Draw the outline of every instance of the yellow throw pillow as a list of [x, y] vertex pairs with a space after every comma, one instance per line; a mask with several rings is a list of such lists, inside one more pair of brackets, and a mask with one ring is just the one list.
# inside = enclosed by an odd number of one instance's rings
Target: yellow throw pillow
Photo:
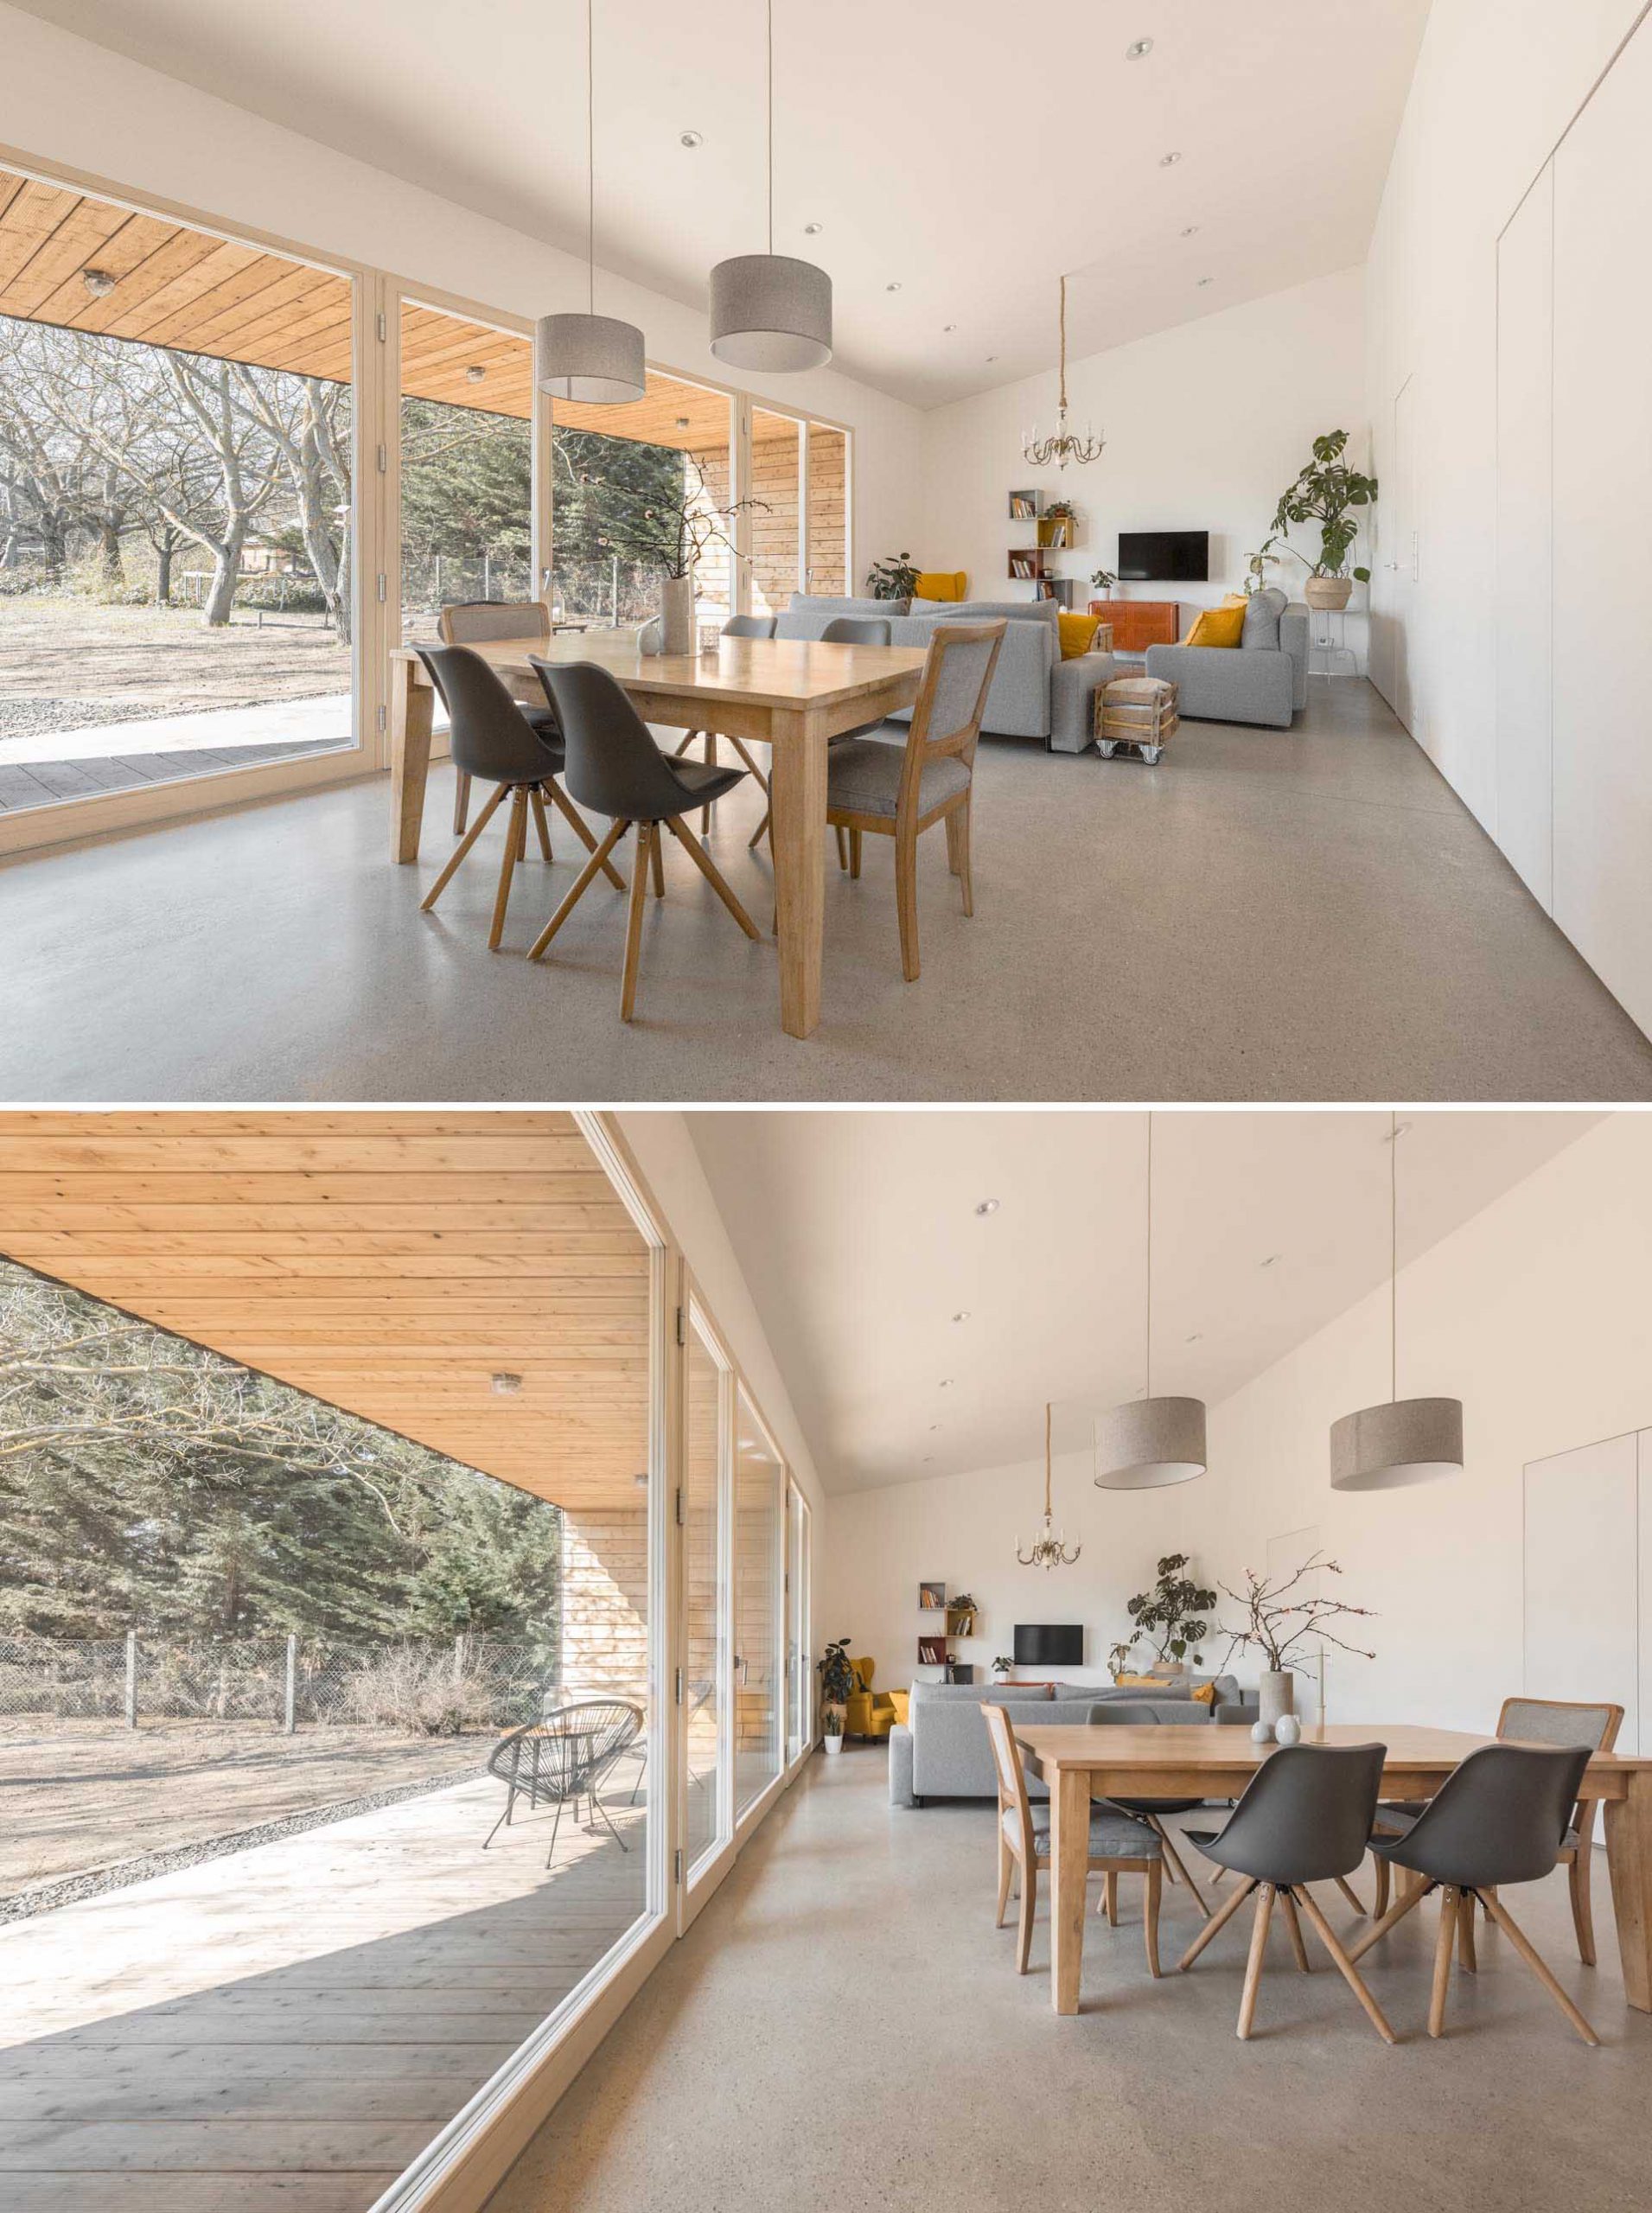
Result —
[[1215, 1697], [1215, 1686], [1214, 1682], [1194, 1687], [1190, 1694], [1192, 1700], [1208, 1706], [1214, 1706]]
[[1062, 611], [1058, 616], [1062, 658], [1065, 660], [1080, 657], [1089, 651], [1101, 620], [1100, 616]]
[[1114, 1679], [1117, 1687], [1124, 1688], [1139, 1688], [1162, 1693], [1166, 1689], [1165, 1679], [1149, 1675], [1120, 1675]]
[[1201, 612], [1183, 644], [1192, 647], [1234, 648], [1241, 644], [1247, 605], [1242, 597]]
[[967, 572], [937, 572], [918, 571], [916, 577], [915, 596], [939, 601], [962, 602], [966, 596]]

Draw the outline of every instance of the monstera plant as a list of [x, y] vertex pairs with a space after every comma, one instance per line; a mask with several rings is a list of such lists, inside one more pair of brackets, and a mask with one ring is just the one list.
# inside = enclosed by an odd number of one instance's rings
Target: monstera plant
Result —
[[1203, 1656], [1198, 1649], [1212, 1627], [1206, 1617], [1217, 1603], [1217, 1591], [1198, 1585], [1185, 1572], [1190, 1564], [1190, 1555], [1174, 1554], [1163, 1557], [1157, 1562], [1157, 1580], [1151, 1591], [1130, 1598], [1126, 1608], [1136, 1627], [1135, 1642], [1145, 1637], [1153, 1642], [1159, 1661], [1184, 1660], [1190, 1653], [1196, 1665]]
[[[1312, 456], [1279, 499], [1272, 526], [1278, 541], [1311, 569], [1304, 593], [1311, 607], [1336, 610], [1346, 606], [1355, 580], [1368, 582], [1369, 569], [1360, 566], [1349, 571], [1348, 559], [1361, 523], [1357, 511], [1376, 501], [1378, 481], [1348, 466], [1343, 457], [1349, 434], [1340, 429], [1313, 439]], [[1287, 541], [1290, 526], [1314, 521], [1321, 525], [1318, 558], [1311, 563]]]

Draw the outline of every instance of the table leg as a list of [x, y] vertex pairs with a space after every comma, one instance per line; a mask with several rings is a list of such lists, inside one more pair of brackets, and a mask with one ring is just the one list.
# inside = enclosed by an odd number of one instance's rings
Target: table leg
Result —
[[420, 834], [431, 751], [434, 693], [428, 683], [415, 683], [412, 663], [398, 660], [392, 663], [392, 685], [389, 735], [392, 786], [392, 858], [399, 864], [414, 863], [418, 859]]
[[1079, 2012], [1091, 1811], [1088, 1775], [1081, 1771], [1062, 1771], [1051, 1779], [1050, 1916], [1052, 1999], [1058, 2015]]
[[802, 1039], [811, 1035], [820, 1021], [824, 916], [826, 741], [824, 730], [805, 713], [775, 709], [772, 717], [771, 836], [778, 928], [781, 1027], [790, 1035]]
[[1606, 1802], [1605, 1839], [1626, 2001], [1637, 2011], [1652, 2012], [1652, 1771], [1636, 1770], [1628, 1776], [1628, 1796]]

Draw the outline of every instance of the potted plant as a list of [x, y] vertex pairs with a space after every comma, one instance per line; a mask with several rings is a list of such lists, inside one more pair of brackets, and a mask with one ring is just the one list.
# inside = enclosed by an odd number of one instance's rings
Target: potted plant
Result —
[[844, 1717], [842, 1712], [835, 1708], [829, 1708], [824, 1715], [822, 1724], [824, 1750], [827, 1755], [839, 1755], [844, 1744]]
[[1144, 1637], [1153, 1642], [1158, 1661], [1183, 1661], [1190, 1655], [1196, 1666], [1202, 1661], [1202, 1652], [1199, 1649], [1212, 1624], [1204, 1617], [1218, 1604], [1217, 1590], [1199, 1585], [1185, 1573], [1191, 1556], [1178, 1553], [1161, 1557], [1157, 1564], [1157, 1580], [1151, 1590], [1129, 1598], [1126, 1608], [1138, 1629], [1134, 1642]]
[[1003, 1685], [1010, 1681], [1013, 1662], [1011, 1657], [1002, 1655], [993, 1658], [991, 1663], [992, 1680], [995, 1684]]
[[1373, 1617], [1373, 1610], [1324, 1597], [1305, 1598], [1297, 1595], [1304, 1578], [1318, 1568], [1333, 1576], [1343, 1573], [1338, 1564], [1317, 1552], [1292, 1573], [1275, 1582], [1247, 1568], [1243, 1593], [1221, 1585], [1221, 1591], [1246, 1609], [1245, 1626], [1229, 1632], [1229, 1656], [1241, 1648], [1255, 1646], [1268, 1663], [1260, 1676], [1260, 1724], [1270, 1728], [1295, 1708], [1291, 1656], [1304, 1642], [1327, 1642], [1369, 1659], [1375, 1655], [1345, 1641], [1325, 1627], [1329, 1620], [1355, 1617]]
[[[1348, 467], [1343, 458], [1349, 434], [1340, 430], [1314, 438], [1311, 457], [1279, 499], [1272, 526], [1282, 545], [1311, 569], [1304, 593], [1308, 604], [1317, 611], [1336, 611], [1347, 607], [1354, 580], [1368, 582], [1370, 571], [1365, 567], [1348, 568], [1348, 557], [1360, 525], [1355, 510], [1372, 504], [1379, 495], [1377, 480]], [[1322, 526], [1319, 558], [1311, 564], [1287, 542], [1290, 524], [1317, 520]]]
[[1109, 1649], [1107, 1664], [1110, 1674], [1116, 1682], [1126, 1669], [1137, 1639], [1132, 1637], [1114, 1643]]
[[881, 600], [910, 599], [916, 593], [918, 572], [907, 552], [903, 551], [899, 555], [877, 560], [869, 569], [866, 580], [868, 591], [872, 598]]
[[839, 1750], [847, 1702], [854, 1688], [854, 1671], [847, 1651], [848, 1637], [830, 1641], [817, 1665], [823, 1712], [822, 1731], [830, 1732], [835, 1729], [839, 1742], [834, 1747], [828, 1736], [827, 1750]]
[[1090, 582], [1101, 597], [1109, 598], [1113, 589], [1119, 580], [1116, 574], [1101, 567], [1092, 572]]
[[1270, 550], [1279, 541], [1276, 534], [1270, 534], [1260, 548], [1247, 556], [1242, 589], [1247, 598], [1255, 596], [1266, 584], [1266, 569], [1279, 565], [1280, 557]]

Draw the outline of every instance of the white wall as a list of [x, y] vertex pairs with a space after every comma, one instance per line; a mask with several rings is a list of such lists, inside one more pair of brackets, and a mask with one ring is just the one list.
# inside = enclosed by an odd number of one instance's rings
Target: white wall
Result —
[[[1504, 456], [1502, 569], [1499, 555], [1498, 239], [1646, 5], [1633, 0], [1434, 0], [1375, 228], [1368, 270], [1368, 397], [1378, 475], [1395, 472], [1394, 399], [1407, 384], [1418, 484], [1414, 513], [1402, 519], [1392, 501], [1379, 509], [1372, 594], [1372, 674], [1431, 758], [1545, 899], [1549, 825], [1522, 819], [1547, 788], [1547, 761], [1516, 757], [1547, 742], [1546, 724], [1510, 700], [1528, 678], [1540, 682], [1549, 578], [1534, 584], [1532, 566], [1547, 557], [1533, 490], [1547, 491], [1547, 451]], [[1575, 704], [1586, 743], [1569, 820], [1583, 819], [1595, 850], [1572, 855], [1570, 892], [1557, 877], [1554, 916], [1643, 1024], [1652, 1001], [1644, 971], [1652, 924], [1625, 842], [1642, 848], [1652, 792], [1642, 777], [1626, 802], [1622, 776], [1598, 758], [1600, 692], [1627, 712], [1610, 723], [1634, 775], [1646, 759], [1644, 692], [1624, 656], [1646, 626], [1622, 609], [1638, 586], [1639, 564], [1613, 544], [1611, 525], [1555, 533], [1554, 702]], [[1580, 231], [1578, 276], [1585, 291], [1553, 320], [1558, 341], [1621, 379], [1616, 392], [1590, 394], [1587, 376], [1555, 387], [1556, 429], [1601, 457], [1601, 496], [1636, 539], [1652, 442], [1652, 403], [1634, 358], [1645, 353], [1644, 322], [1629, 341], [1611, 325], [1614, 312], [1644, 316], [1644, 289], [1621, 282], [1625, 241], [1641, 235], [1649, 184], [1644, 131], [1606, 126], [1585, 112], [1567, 158], [1587, 180], [1590, 206]], [[1504, 247], [1504, 319], [1526, 357], [1549, 344], [1541, 314], [1528, 297], [1540, 236]], [[1577, 593], [1604, 635], [1581, 644], [1580, 674], [1598, 688], [1585, 700], [1560, 659], [1579, 626], [1560, 620], [1560, 586]], [[1546, 400], [1505, 352], [1504, 443], [1525, 436], [1520, 421]], [[1508, 632], [1502, 692], [1510, 714], [1499, 762], [1499, 621]], [[1565, 295], [1566, 269], [1555, 260], [1556, 302]], [[1557, 723], [1554, 769], [1566, 769]], [[1556, 830], [1568, 794], [1556, 784]], [[1523, 229], [1548, 221], [1528, 207]], [[1414, 579], [1408, 538], [1418, 533]]]
[[[1030, 542], [1027, 526], [1007, 520], [1007, 494], [1013, 488], [1037, 485], [1050, 497], [1060, 489], [1075, 501], [1084, 523], [1081, 545], [1054, 565], [1084, 582], [1076, 603], [1084, 606], [1093, 569], [1115, 566], [1119, 529], [1207, 528], [1211, 533], [1211, 584], [1177, 590], [1184, 605], [1211, 605], [1242, 582], [1245, 557], [1266, 538], [1278, 498], [1307, 458], [1313, 436], [1339, 427], [1350, 431], [1350, 451], [1362, 463], [1367, 452], [1362, 271], [1354, 268], [1069, 364], [1069, 419], [1080, 429], [1089, 418], [1108, 442], [1099, 463], [1062, 472], [1031, 470], [1022, 456], [1022, 437], [1035, 421], [1046, 436], [1055, 426], [1058, 389], [1056, 370], [934, 410], [924, 418], [923, 527], [908, 544], [922, 566], [968, 569], [975, 596], [1030, 597], [1031, 587], [1006, 582], [1007, 550]], [[1357, 586], [1347, 623], [1348, 639], [1364, 660], [1363, 588]], [[1272, 577], [1298, 598], [1307, 569], [1288, 559]], [[1120, 588], [1120, 596], [1171, 597], [1170, 586], [1140, 584]], [[1317, 550], [1317, 531], [1297, 533], [1304, 552]]]
[[[1466, 1466], [1460, 1476], [1395, 1492], [1333, 1496], [1327, 1481], [1327, 1434], [1336, 1417], [1387, 1395], [1388, 1301], [1385, 1286], [1209, 1413], [1210, 1471], [1203, 1480], [1157, 1494], [1108, 1495], [1058, 1474], [1056, 1514], [1085, 1544], [1080, 1566], [1048, 1575], [1013, 1566], [1012, 1538], [1028, 1531], [1039, 1500], [1040, 1470], [1028, 1466], [832, 1499], [822, 1627], [851, 1629], [889, 1682], [909, 1679], [918, 1578], [942, 1574], [984, 1601], [984, 1637], [960, 1656], [990, 1660], [1015, 1619], [1086, 1619], [1091, 1660], [1103, 1663], [1129, 1593], [1149, 1581], [1158, 1553], [1188, 1549], [1201, 1575], [1236, 1584], [1247, 1566], [1266, 1566], [1269, 1538], [1313, 1525], [1343, 1570], [1339, 1595], [1375, 1609], [1369, 1662], [1332, 1655], [1330, 1718], [1489, 1727], [1503, 1697], [1522, 1689], [1522, 1472], [1526, 1463], [1652, 1424], [1652, 1117], [1614, 1114], [1403, 1272], [1400, 1287], [1401, 1395], [1459, 1395], [1465, 1406]], [[1582, 1587], [1574, 1596], [1580, 1626], [1592, 1601]]]
[[[135, 199], [148, 194], [285, 238], [314, 252], [386, 270], [400, 277], [522, 317], [584, 306], [585, 266], [558, 250], [3, 4], [0, 8], [0, 145], [18, 159], [58, 163], [102, 179]], [[855, 429], [856, 558], [915, 535], [920, 483], [920, 412], [829, 368], [800, 375], [743, 379], [746, 388], [791, 408], [808, 408]], [[599, 281], [602, 309], [640, 323], [653, 361], [722, 385], [732, 380], [710, 353], [705, 313], [610, 275]]]

